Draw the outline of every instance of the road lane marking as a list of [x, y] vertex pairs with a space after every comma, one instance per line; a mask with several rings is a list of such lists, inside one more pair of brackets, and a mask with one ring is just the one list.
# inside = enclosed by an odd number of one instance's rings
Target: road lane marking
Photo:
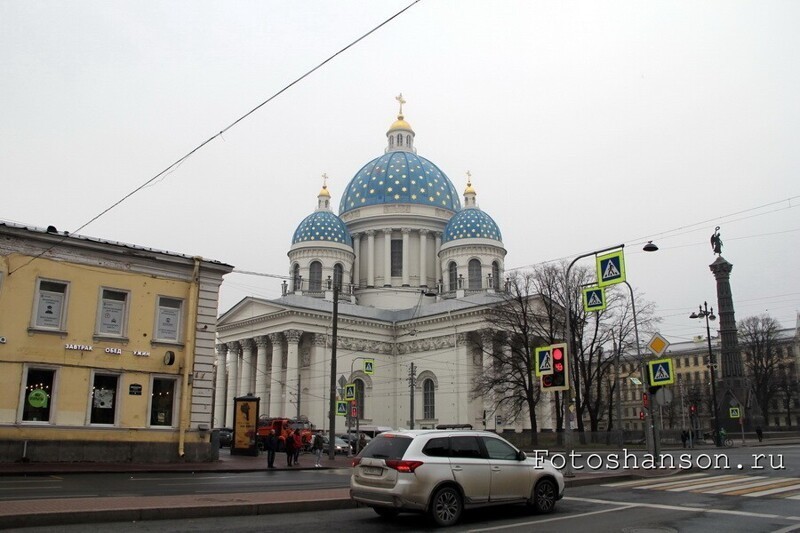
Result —
[[722, 509], [715, 509], [692, 507], [689, 505], [678, 506], [674, 505], [647, 503], [606, 500], [576, 497], [564, 497], [565, 500], [611, 505], [627, 505], [631, 507], [642, 507], [666, 510], [707, 513], [749, 517], [758, 518], [780, 519], [800, 521], [800, 517], [750, 512]]
[[488, 528], [468, 530], [471, 532], [476, 532], [495, 531], [512, 528], [517, 528], [521, 526], [533, 526], [544, 523], [566, 520], [571, 519], [612, 512], [628, 509], [636, 505], [623, 505], [618, 507], [610, 509], [606, 509], [578, 514], [563, 516], [528, 522], [523, 522], [507, 525]]
[[[651, 483], [655, 480], [651, 479], [641, 480], [619, 482], [611, 483], [601, 485], [607, 487], [621, 487], [634, 486], [644, 484]], [[681, 475], [682, 480], [699, 477], [708, 477], [710, 474], [702, 473], [696, 473], [692, 474]]]
[[[748, 477], [738, 476], [719, 476], [721, 477], [713, 480], [706, 480], [698, 484], [693, 484], [681, 487], [667, 489], [668, 491], [677, 492], [681, 492], [715, 487], [723, 485], [728, 485], [739, 482], [745, 481]], [[752, 476], [748, 479], [763, 479], [763, 476]], [[727, 479], [719, 479], [724, 477]]]
[[793, 490], [800, 489], [800, 483], [795, 483], [795, 484], [767, 490], [745, 494], [745, 496], [751, 497], [755, 497], [776, 494], [783, 492], [787, 492]]
[[707, 490], [697, 491], [698, 493], [709, 494], [723, 494], [734, 495], [741, 490], [748, 489], [755, 487], [763, 487], [775, 483], [774, 478], [772, 479], [750, 482], [746, 482], [738, 487], [734, 488], [730, 487], [725, 487]]

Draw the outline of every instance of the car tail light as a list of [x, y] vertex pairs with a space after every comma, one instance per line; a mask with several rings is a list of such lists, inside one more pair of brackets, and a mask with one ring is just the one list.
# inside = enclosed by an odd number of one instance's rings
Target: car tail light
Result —
[[413, 473], [417, 468], [424, 463], [421, 461], [415, 461], [393, 460], [386, 460], [385, 463], [387, 467], [394, 469], [402, 473]]
[[358, 466], [358, 463], [359, 465], [361, 461], [361, 457], [356, 457], [352, 459], [351, 466], [354, 467]]

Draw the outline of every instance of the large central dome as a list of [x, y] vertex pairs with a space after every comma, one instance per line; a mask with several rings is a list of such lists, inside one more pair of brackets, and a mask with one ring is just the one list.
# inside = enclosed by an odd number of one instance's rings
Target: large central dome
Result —
[[345, 190], [340, 203], [339, 214], [366, 206], [380, 204], [420, 204], [443, 208], [455, 212], [459, 210], [461, 205], [457, 192], [449, 178], [434, 163], [409, 151], [399, 150], [387, 153], [367, 163], [352, 179]]

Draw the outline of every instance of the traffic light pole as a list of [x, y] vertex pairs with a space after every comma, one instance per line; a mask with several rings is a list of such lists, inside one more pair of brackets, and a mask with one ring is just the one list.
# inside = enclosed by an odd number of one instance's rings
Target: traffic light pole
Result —
[[[580, 259], [596, 255], [605, 252], [624, 248], [624, 243], [616, 246], [606, 248], [578, 256], [568, 265], [565, 275], [565, 285], [566, 315], [565, 322], [567, 350], [567, 357], [573, 358], [573, 362], [576, 362], [576, 357], [571, 326], [571, 301], [570, 272], [575, 263]], [[573, 435], [570, 417], [570, 408], [572, 404], [572, 394], [568, 389], [562, 401], [563, 407], [564, 438], [567, 455], [573, 457], [574, 448]], [[565, 470], [562, 474], [566, 477], [574, 477], [575, 475], [571, 467], [570, 461], [566, 460]], [[577, 379], [572, 382], [575, 385], [576, 401], [580, 401], [579, 383]], [[578, 370], [577, 365], [569, 364], [568, 369], [571, 365], [573, 373], [578, 374]], [[571, 379], [568, 374], [565, 379]]]

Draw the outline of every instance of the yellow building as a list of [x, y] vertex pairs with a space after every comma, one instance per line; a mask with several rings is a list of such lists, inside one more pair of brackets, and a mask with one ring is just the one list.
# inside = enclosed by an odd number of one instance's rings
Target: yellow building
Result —
[[216, 322], [219, 285], [232, 266], [215, 261], [64, 233], [0, 222], [0, 461], [110, 461], [157, 462], [210, 460], [218, 456], [218, 447], [211, 444]]

